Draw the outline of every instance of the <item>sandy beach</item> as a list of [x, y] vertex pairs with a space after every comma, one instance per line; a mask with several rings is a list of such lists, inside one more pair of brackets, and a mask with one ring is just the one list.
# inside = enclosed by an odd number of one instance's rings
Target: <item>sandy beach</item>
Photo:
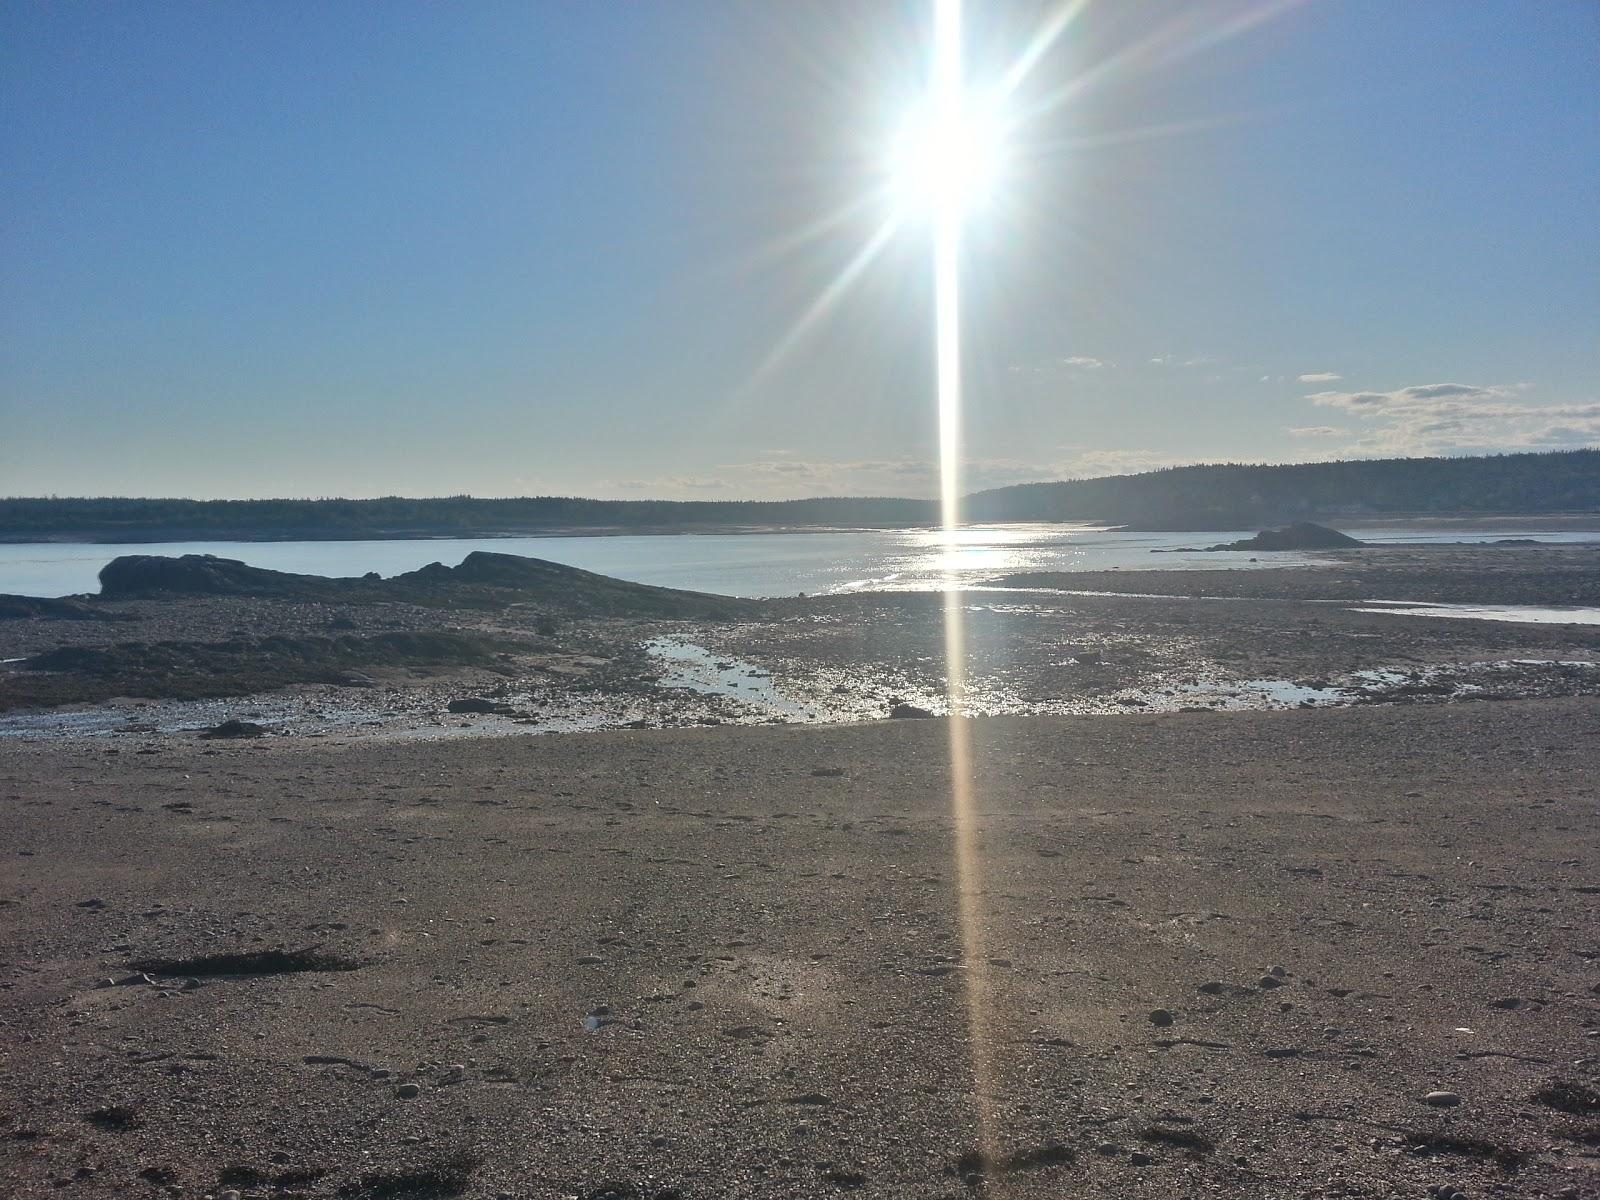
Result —
[[[973, 721], [980, 963], [962, 955], [945, 721], [901, 721], [832, 728], [736, 728], [337, 746], [282, 739], [133, 748], [41, 741], [9, 750], [3, 763], [4, 1175], [10, 1195], [682, 1197], [815, 1195], [1392, 1196], [1448, 1184], [1470, 1195], [1552, 1196], [1596, 1180], [1597, 854], [1594, 816], [1600, 700], [1578, 699], [1315, 711]], [[311, 950], [260, 965], [340, 967], [217, 978], [203, 956]], [[974, 1054], [989, 1064], [985, 1092], [974, 1095]]]

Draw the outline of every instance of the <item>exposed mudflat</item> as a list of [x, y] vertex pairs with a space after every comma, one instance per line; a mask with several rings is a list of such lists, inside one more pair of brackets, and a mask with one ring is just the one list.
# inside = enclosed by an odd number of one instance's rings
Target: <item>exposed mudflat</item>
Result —
[[[943, 595], [923, 592], [859, 593], [740, 604], [736, 615], [693, 618], [560, 611], [502, 589], [429, 604], [369, 598], [298, 596], [153, 596], [95, 602], [88, 607], [113, 619], [0, 619], [0, 674], [0, 739], [92, 735], [144, 746], [237, 716], [295, 736], [409, 738], [636, 727], [876, 720], [902, 703], [948, 712]], [[1592, 606], [1600, 601], [1600, 545], [1383, 548], [1331, 553], [1322, 567], [1245, 571], [1106, 572], [1005, 578], [960, 594], [968, 657], [968, 688], [954, 706], [968, 715], [1098, 713], [1461, 701], [1600, 693], [1600, 625]], [[497, 712], [451, 713], [450, 701], [483, 700]], [[1474, 604], [1480, 612], [1418, 608], [1429, 604]]]
[[945, 721], [624, 732], [400, 743], [268, 738], [247, 742], [52, 740], [8, 743], [0, 757], [0, 1186], [7, 1196], [675, 1197], [1260, 1196], [1589, 1196], [1600, 1177], [1600, 849], [1600, 698], [1306, 710], [973, 720], [974, 937], [962, 937]]
[[1152, 593], [1199, 597], [1360, 601], [1370, 599], [1457, 603], [1600, 606], [1600, 544], [1439, 544], [1421, 545], [1387, 545], [1317, 552], [1319, 567], [1289, 567], [1260, 571], [1230, 570], [1228, 560], [1240, 556], [1219, 551], [1216, 570], [1037, 573], [1010, 576], [996, 581], [1004, 585]]

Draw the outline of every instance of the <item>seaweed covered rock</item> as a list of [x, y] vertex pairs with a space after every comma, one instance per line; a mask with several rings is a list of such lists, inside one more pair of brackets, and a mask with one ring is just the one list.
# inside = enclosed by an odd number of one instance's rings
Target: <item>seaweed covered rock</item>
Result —
[[47, 598], [8, 594], [0, 594], [0, 620], [128, 620], [127, 615], [97, 609], [79, 600], [68, 598]]

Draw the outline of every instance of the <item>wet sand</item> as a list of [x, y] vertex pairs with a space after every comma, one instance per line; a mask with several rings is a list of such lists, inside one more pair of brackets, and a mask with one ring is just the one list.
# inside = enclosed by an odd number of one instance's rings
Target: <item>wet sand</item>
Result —
[[[1444, 1183], [1469, 1195], [1550, 1196], [1600, 1183], [1600, 1115], [1586, 1111], [1600, 1052], [1600, 879], [1595, 808], [1600, 779], [1600, 699], [1578, 698], [1312, 711], [973, 720], [981, 961], [962, 954], [944, 721], [627, 732], [395, 745], [306, 741], [11, 744], [0, 761], [0, 1032], [0, 1179], [11, 1196], [678, 1197], [743, 1196], [1419, 1196]], [[218, 978], [193, 956], [309, 947], [351, 969]], [[976, 975], [987, 1039], [973, 1045], [967, 999]], [[973, 1054], [991, 1064], [986, 1089], [973, 1094]], [[992, 1155], [980, 1156], [980, 1113], [995, 1136]], [[1423, 1102], [1433, 1090], [1460, 1096], [1452, 1108]], [[169, 959], [143, 979], [128, 964]]]

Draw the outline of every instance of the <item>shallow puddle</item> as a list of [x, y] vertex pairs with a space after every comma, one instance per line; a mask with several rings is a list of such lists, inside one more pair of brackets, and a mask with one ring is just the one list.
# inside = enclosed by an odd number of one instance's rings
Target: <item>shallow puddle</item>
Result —
[[744, 661], [715, 654], [703, 646], [677, 638], [659, 636], [644, 643], [645, 650], [668, 668], [656, 682], [660, 688], [680, 688], [708, 695], [727, 697], [774, 715], [796, 720], [814, 719], [814, 714], [774, 686], [768, 673]]
[[1370, 600], [1351, 611], [1393, 615], [1485, 620], [1518, 623], [1584, 625], [1600, 625], [1600, 608], [1514, 605], [1486, 605]]

